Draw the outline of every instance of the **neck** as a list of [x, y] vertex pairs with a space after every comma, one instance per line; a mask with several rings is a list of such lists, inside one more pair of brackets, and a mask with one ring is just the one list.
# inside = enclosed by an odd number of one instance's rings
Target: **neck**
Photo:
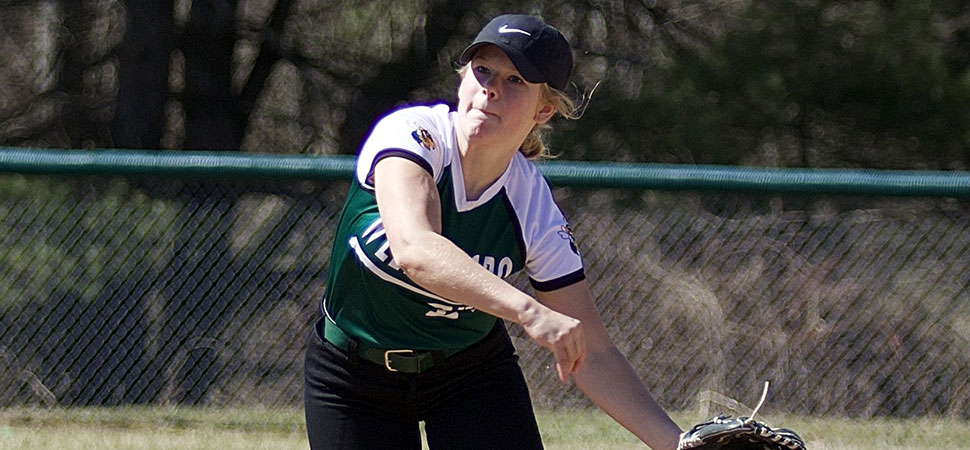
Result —
[[475, 200], [504, 173], [517, 149], [509, 150], [499, 150], [495, 148], [483, 145], [475, 145], [459, 137], [458, 142], [464, 188], [467, 200]]

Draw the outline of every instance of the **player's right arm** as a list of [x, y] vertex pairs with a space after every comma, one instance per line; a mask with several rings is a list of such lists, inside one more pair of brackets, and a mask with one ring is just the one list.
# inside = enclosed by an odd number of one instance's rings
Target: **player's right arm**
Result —
[[580, 321], [548, 308], [479, 265], [457, 246], [441, 234], [440, 200], [435, 183], [428, 171], [409, 159], [400, 157], [386, 157], [378, 161], [374, 168], [374, 186], [378, 207], [394, 259], [408, 277], [422, 287], [438, 295], [521, 325], [531, 338], [554, 354], [560, 379], [565, 382], [579, 367], [587, 350]]

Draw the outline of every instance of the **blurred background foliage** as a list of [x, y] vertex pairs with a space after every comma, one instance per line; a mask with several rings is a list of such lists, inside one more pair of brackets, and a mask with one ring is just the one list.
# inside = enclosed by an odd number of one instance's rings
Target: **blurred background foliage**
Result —
[[[354, 153], [375, 120], [390, 109], [415, 102], [454, 101], [457, 55], [487, 20], [504, 11], [536, 14], [560, 28], [574, 46], [576, 61], [571, 96], [588, 100], [582, 120], [556, 123], [549, 140], [561, 159], [784, 167], [970, 170], [970, 4], [958, 1], [665, 0], [560, 2], [424, 0], [0, 0], [0, 147], [179, 149], [312, 154]], [[970, 415], [968, 273], [967, 203], [961, 200], [685, 193], [565, 188], [556, 191], [589, 258], [609, 327], [666, 405], [682, 408], [698, 389], [733, 392], [764, 374], [788, 380], [776, 398], [790, 399], [790, 410], [855, 415]], [[269, 180], [245, 185], [191, 178], [33, 176], [0, 175], [0, 363], [0, 405], [26, 403], [62, 404], [181, 403], [289, 405], [298, 404], [303, 333], [321, 298], [329, 247], [346, 184]], [[563, 403], [560, 387], [542, 385], [549, 363], [535, 347], [524, 360], [540, 405]], [[609, 236], [643, 236], [622, 245]], [[522, 352], [534, 344], [514, 335]], [[766, 322], [748, 330], [752, 315]]]
[[850, 167], [967, 170], [970, 165], [970, 6], [962, 1], [689, 0], [535, 1], [526, 6], [512, 1], [407, 0], [403, 1], [237, 0], [0, 0], [0, 147], [193, 149], [315, 154], [354, 153], [375, 119], [389, 109], [413, 102], [454, 101], [456, 55], [490, 17], [503, 12], [535, 13], [560, 28], [575, 47], [574, 98], [586, 97], [598, 84], [581, 121], [559, 122], [550, 137], [553, 149], [565, 159], [793, 167]]

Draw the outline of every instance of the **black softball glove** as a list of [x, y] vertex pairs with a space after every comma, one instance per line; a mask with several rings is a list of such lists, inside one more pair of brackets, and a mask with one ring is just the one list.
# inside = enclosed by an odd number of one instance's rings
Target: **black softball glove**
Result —
[[763, 423], [744, 417], [732, 418], [728, 416], [720, 415], [708, 421], [696, 425], [691, 429], [683, 434], [678, 444], [678, 450], [692, 449], [697, 450], [806, 450], [804, 443], [798, 434], [791, 430], [783, 428], [773, 429]]
[[681, 435], [677, 450], [805, 450], [806, 446], [800, 436], [792, 430], [784, 428], [774, 429], [763, 423], [753, 419], [755, 415], [767, 396], [768, 382], [765, 387], [761, 400], [750, 417], [743, 416], [735, 418], [724, 415], [718, 415], [707, 421], [696, 425]]

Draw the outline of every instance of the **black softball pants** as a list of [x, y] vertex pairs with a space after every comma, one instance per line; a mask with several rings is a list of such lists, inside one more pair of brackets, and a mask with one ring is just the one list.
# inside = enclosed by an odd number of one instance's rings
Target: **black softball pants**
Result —
[[512, 344], [503, 324], [500, 320], [488, 337], [446, 359], [423, 373], [407, 374], [389, 371], [384, 367], [365, 360], [348, 360], [347, 353], [321, 338], [318, 326], [310, 334], [305, 363], [305, 407], [307, 431], [311, 450], [417, 450], [421, 449], [419, 421], [423, 421], [430, 450], [486, 450], [496, 449], [541, 450], [542, 445], [528, 390]]

